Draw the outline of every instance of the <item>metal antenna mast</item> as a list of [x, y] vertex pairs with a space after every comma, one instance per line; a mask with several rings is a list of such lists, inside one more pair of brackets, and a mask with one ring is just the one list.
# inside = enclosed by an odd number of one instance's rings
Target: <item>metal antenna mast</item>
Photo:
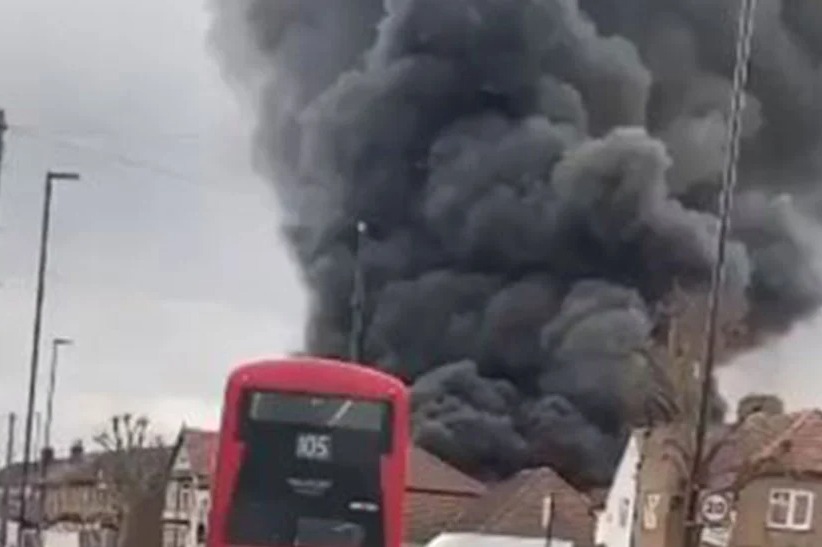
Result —
[[740, 152], [740, 141], [742, 125], [742, 114], [745, 104], [745, 97], [757, 0], [742, 0], [739, 13], [729, 128], [727, 138], [726, 161], [723, 172], [720, 200], [720, 212], [716, 259], [712, 274], [705, 340], [704, 359], [702, 369], [699, 410], [695, 431], [695, 446], [686, 495], [684, 530], [684, 546], [693, 547], [698, 546], [701, 529], [697, 522], [697, 508], [699, 496], [699, 483], [707, 426], [711, 384], [715, 359], [718, 318], [724, 271], [733, 194], [737, 181], [737, 168]]

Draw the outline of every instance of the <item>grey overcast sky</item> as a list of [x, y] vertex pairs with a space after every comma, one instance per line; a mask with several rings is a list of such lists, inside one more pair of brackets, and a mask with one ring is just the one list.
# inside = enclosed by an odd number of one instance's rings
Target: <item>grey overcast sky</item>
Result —
[[34, 285], [44, 173], [48, 168], [79, 170], [82, 181], [61, 183], [55, 195], [41, 364], [44, 387], [52, 336], [73, 337], [76, 346], [62, 351], [54, 430], [55, 445], [61, 450], [76, 437], [89, 438], [113, 412], [131, 411], [150, 415], [161, 432], [171, 435], [181, 422], [206, 426], [215, 425], [225, 373], [236, 362], [299, 348], [305, 311], [304, 290], [277, 231], [277, 210], [268, 186], [249, 171], [247, 145], [248, 122], [220, 77], [205, 44], [208, 15], [203, 0], [7, 0], [0, 3], [0, 102], [11, 123], [0, 183], [0, 414], [24, 409], [34, 303]]

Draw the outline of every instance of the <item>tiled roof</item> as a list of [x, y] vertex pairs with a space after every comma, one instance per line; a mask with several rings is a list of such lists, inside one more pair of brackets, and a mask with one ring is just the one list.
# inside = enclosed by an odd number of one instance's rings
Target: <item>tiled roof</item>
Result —
[[410, 451], [409, 467], [408, 471], [407, 490], [421, 492], [440, 493], [469, 496], [482, 496], [486, 491], [486, 487], [478, 481], [462, 473], [430, 453], [414, 445]]
[[[722, 489], [730, 487], [743, 468], [751, 468], [752, 463], [760, 463], [758, 473], [783, 472], [787, 470], [802, 473], [822, 474], [822, 413], [818, 410], [807, 410], [798, 412], [779, 414], [758, 413], [750, 416], [741, 423], [723, 425], [712, 428], [706, 442], [706, 455], [718, 447], [711, 461], [708, 484], [711, 489]], [[664, 437], [674, 435], [674, 429], [661, 428], [658, 433]]]
[[192, 471], [197, 475], [203, 477], [209, 477], [213, 471], [216, 458], [218, 440], [218, 436], [217, 432], [197, 429], [187, 429], [183, 431], [182, 448], [186, 451], [189, 459]]
[[0, 485], [4, 486], [10, 484], [19, 484], [22, 476], [22, 463], [14, 463], [11, 465], [0, 469]]
[[822, 412], [815, 410], [811, 410], [794, 414], [790, 425], [764, 446], [757, 456], [761, 458], [775, 457], [783, 467], [787, 467], [792, 471], [802, 473], [822, 474]]
[[[96, 481], [98, 477], [98, 471], [112, 459], [117, 456], [111, 453], [93, 452], [87, 453], [75, 459], [55, 459], [49, 466], [46, 482], [52, 484], [78, 483]], [[20, 484], [22, 476], [22, 463], [18, 462], [9, 467], [0, 470], [0, 484]], [[170, 448], [146, 448], [134, 452], [133, 457], [154, 461], [167, 457], [170, 453]], [[30, 464], [30, 475], [32, 484], [41, 483], [40, 468], [40, 461], [35, 461]]]
[[[100, 478], [100, 472], [108, 466], [113, 466], [120, 455], [108, 452], [85, 453], [79, 461], [73, 461], [63, 460], [55, 463], [49, 473], [48, 482], [53, 484], [84, 483], [96, 483]], [[163, 447], [157, 448], [134, 449], [128, 456], [132, 465], [149, 465], [153, 466], [166, 463], [171, 453], [171, 449]]]
[[[94, 459], [99, 456], [99, 453], [84, 454], [80, 460], [72, 460], [68, 458], [54, 459], [48, 467], [48, 482], [63, 480], [67, 477], [75, 473]], [[7, 485], [5, 484], [18, 485], [21, 483], [23, 466], [21, 462], [17, 462], [9, 466], [0, 470], [0, 485]], [[41, 469], [40, 460], [30, 462], [29, 471], [30, 483], [39, 483], [41, 479]]]
[[552, 535], [557, 538], [571, 540], [581, 547], [592, 545], [593, 539], [594, 518], [591, 512], [593, 502], [586, 494], [579, 492], [548, 467], [521, 471], [513, 477], [490, 489], [487, 494], [475, 502], [448, 528], [452, 531], [477, 532], [490, 534], [544, 537], [545, 531], [542, 526], [542, 515], [544, 499], [552, 495], [553, 509]]
[[445, 529], [464, 512], [469, 504], [476, 503], [476, 498], [450, 494], [441, 494], [426, 492], [411, 491], [406, 492], [404, 512], [404, 537], [405, 541], [423, 545], [427, 543]]

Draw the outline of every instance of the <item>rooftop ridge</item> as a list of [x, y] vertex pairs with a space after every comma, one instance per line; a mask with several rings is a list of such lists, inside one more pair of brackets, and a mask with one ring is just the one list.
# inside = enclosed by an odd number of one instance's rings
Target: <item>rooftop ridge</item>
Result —
[[522, 485], [519, 486], [505, 502], [504, 504], [497, 508], [479, 528], [480, 533], [500, 523], [499, 522], [512, 511], [512, 506], [517, 504], [523, 495], [531, 485], [529, 481], [525, 481]]
[[814, 408], [808, 410], [800, 411], [789, 426], [780, 434], [779, 434], [762, 448], [757, 454], [755, 459], [765, 459], [771, 457], [785, 441], [790, 439], [808, 420], [812, 416], [817, 412]]

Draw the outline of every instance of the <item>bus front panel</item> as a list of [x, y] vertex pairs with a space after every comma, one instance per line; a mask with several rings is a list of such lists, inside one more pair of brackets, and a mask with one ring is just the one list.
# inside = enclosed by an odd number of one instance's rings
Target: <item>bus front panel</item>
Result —
[[384, 528], [382, 458], [386, 453], [386, 440], [391, 438], [391, 415], [389, 402], [304, 394], [254, 391], [246, 394], [243, 401], [240, 440], [244, 447], [229, 511], [226, 542], [230, 544], [248, 546], [303, 545], [309, 547], [385, 547]]

